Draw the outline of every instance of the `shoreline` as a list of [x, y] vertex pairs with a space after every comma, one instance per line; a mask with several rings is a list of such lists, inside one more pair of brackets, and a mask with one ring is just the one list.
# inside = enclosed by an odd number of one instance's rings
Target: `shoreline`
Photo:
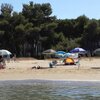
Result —
[[4, 80], [0, 79], [0, 82], [13, 81], [42, 81], [43, 83], [43, 81], [47, 82], [45, 81], [50, 82], [48, 81], [53, 82], [96, 82], [100, 83], [100, 80], [79, 80], [75, 79], [77, 80], [73, 80], [61, 79], [62, 80], [58, 79], [8, 79]]

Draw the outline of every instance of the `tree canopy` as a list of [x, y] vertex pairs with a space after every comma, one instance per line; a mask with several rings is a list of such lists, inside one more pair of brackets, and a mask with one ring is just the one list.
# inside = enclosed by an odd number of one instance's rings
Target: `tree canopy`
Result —
[[11, 4], [7, 4], [5, 3], [1, 5], [0, 22], [0, 48], [3, 49], [7, 49], [11, 51], [12, 53], [16, 53], [18, 57], [19, 56], [27, 56], [36, 57], [40, 56], [43, 51], [47, 49], [51, 49], [68, 51], [73, 48], [76, 47], [82, 47], [86, 49], [87, 50], [92, 51], [97, 48], [100, 47], [100, 20], [92, 19], [90, 19], [84, 15], [82, 15], [78, 17], [75, 19], [57, 19], [57, 17], [56, 16], [52, 16], [52, 9], [50, 3], [45, 3], [41, 4], [30, 2], [28, 3], [30, 4], [23, 4], [23, 7], [21, 12], [19, 12], [13, 11], [13, 7]]

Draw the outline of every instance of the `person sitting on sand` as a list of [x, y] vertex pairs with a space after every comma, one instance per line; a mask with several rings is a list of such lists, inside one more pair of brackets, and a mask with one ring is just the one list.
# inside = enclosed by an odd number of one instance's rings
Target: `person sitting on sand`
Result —
[[38, 69], [42, 68], [38, 65], [39, 66], [33, 66], [32, 69]]
[[38, 65], [37, 68], [38, 69], [42, 68]]
[[53, 68], [53, 63], [51, 61], [49, 64], [50, 69], [51, 68]]

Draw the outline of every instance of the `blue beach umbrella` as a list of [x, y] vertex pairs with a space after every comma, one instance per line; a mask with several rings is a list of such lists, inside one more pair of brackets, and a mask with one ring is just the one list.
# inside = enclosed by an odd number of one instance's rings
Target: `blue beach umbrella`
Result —
[[67, 52], [62, 51], [58, 51], [55, 53], [60, 54], [65, 54]]
[[62, 58], [65, 56], [63, 55], [67, 53], [63, 51], [57, 51], [55, 54], [57, 57]]
[[68, 57], [72, 55], [72, 54], [68, 52], [69, 53], [65, 53], [64, 56], [64, 57]]

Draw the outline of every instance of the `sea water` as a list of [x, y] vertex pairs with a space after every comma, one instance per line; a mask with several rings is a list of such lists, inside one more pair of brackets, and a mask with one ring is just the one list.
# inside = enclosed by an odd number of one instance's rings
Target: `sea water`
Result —
[[22, 81], [0, 81], [0, 100], [100, 100], [100, 82], [88, 82], [72, 81], [52, 81], [36, 80], [24, 80]]

